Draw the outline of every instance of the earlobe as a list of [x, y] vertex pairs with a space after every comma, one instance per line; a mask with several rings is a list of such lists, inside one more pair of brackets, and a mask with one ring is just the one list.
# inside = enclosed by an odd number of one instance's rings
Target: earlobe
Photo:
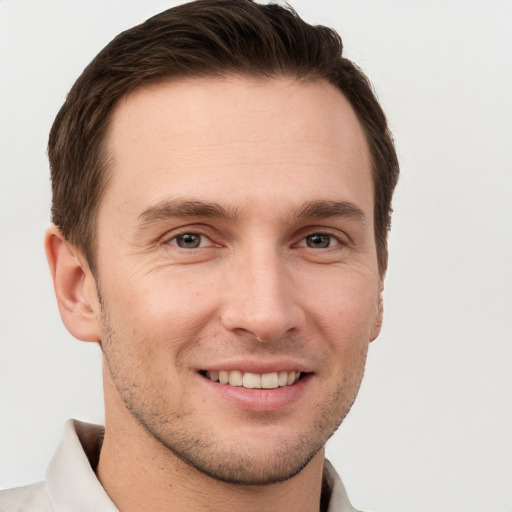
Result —
[[96, 342], [100, 340], [98, 323], [99, 315], [99, 307], [95, 279], [80, 252], [64, 238], [57, 226], [52, 225], [46, 232], [45, 241], [45, 247], [59, 309], [63, 322], [70, 333], [79, 340]]

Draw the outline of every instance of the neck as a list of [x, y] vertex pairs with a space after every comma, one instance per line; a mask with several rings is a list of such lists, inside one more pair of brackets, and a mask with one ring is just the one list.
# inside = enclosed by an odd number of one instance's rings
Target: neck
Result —
[[286, 481], [265, 485], [243, 486], [219, 481], [204, 474], [185, 463], [149, 434], [127, 411], [120, 415], [109, 415], [107, 402], [105, 435], [97, 470], [97, 475], [106, 491], [121, 512], [134, 512], [140, 510], [187, 512], [201, 510], [212, 512], [223, 512], [227, 510], [243, 510], [247, 512], [287, 512], [319, 512], [320, 501], [324, 454], [322, 449], [300, 473]]

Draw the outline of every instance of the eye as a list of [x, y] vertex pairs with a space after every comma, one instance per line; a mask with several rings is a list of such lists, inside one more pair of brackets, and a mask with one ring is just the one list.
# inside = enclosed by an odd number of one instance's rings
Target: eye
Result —
[[199, 248], [212, 243], [206, 236], [198, 233], [184, 233], [179, 235], [178, 235], [169, 240], [169, 244], [177, 246], [184, 249], [194, 249]]
[[307, 236], [298, 244], [304, 246], [311, 248], [318, 249], [322, 249], [330, 247], [334, 245], [339, 245], [340, 243], [338, 239], [334, 236], [329, 234], [323, 233], [314, 233]]

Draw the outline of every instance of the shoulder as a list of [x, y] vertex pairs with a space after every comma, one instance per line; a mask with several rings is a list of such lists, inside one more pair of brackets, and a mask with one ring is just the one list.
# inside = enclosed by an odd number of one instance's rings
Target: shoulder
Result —
[[0, 512], [51, 512], [53, 510], [44, 482], [0, 491]]

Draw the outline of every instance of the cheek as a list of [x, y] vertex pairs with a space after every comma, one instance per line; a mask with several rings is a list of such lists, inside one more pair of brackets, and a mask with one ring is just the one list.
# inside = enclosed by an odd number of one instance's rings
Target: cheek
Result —
[[152, 275], [120, 281], [110, 280], [102, 294], [111, 327], [138, 345], [140, 350], [157, 351], [164, 348], [168, 351], [179, 352], [182, 346], [190, 343], [195, 339], [202, 328], [215, 317], [216, 305], [213, 299], [215, 295], [210, 284], [193, 279], [183, 273], [178, 275], [167, 272], [159, 272]]
[[313, 309], [323, 331], [327, 334], [327, 338], [337, 346], [341, 343], [347, 346], [348, 350], [352, 344], [368, 343], [376, 320], [378, 309], [378, 279], [371, 274], [353, 272], [350, 268], [331, 275], [329, 279], [317, 280], [310, 284], [308, 297], [309, 307]]

